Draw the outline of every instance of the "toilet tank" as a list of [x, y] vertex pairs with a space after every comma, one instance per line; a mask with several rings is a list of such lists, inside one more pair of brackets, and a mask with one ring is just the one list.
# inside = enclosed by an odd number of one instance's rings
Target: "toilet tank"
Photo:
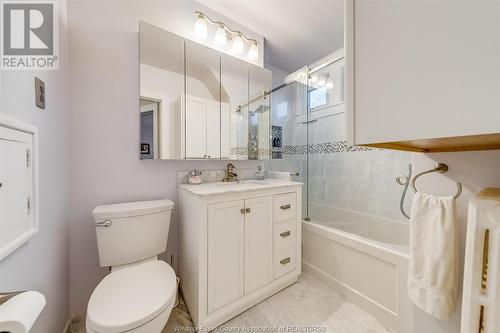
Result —
[[116, 266], [135, 262], [154, 257], [166, 250], [170, 224], [171, 212], [175, 203], [169, 200], [157, 200], [153, 201], [135, 202], [98, 206], [92, 212], [96, 229], [97, 241], [100, 265], [104, 267], [109, 266]]

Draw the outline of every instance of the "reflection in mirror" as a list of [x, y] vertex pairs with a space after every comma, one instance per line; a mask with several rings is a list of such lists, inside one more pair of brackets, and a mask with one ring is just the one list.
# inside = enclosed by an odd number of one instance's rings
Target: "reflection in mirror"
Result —
[[185, 153], [186, 159], [217, 159], [229, 157], [227, 143], [222, 147], [221, 137], [227, 136], [220, 133], [225, 132], [229, 131], [228, 116], [221, 117], [221, 103], [220, 98], [221, 94], [220, 73], [220, 53], [197, 43], [190, 41], [186, 41], [186, 93], [185, 110]]
[[308, 77], [308, 90], [309, 110], [312, 112], [320, 111], [327, 108], [344, 104], [344, 60], [343, 58], [339, 60], [318, 69], [317, 70], [313, 69]]
[[158, 112], [161, 101], [157, 100], [150, 99], [144, 98], [140, 98], [140, 106], [141, 110], [140, 119], [141, 123], [140, 127], [141, 133], [141, 159], [158, 159], [158, 144], [157, 140], [158, 136], [157, 129], [158, 131]]
[[272, 75], [270, 71], [265, 71], [253, 65], [249, 65], [249, 82], [248, 135], [249, 159], [256, 160], [254, 159], [265, 160], [270, 159], [270, 92], [272, 79]]
[[230, 124], [228, 136], [224, 138], [223, 142], [229, 142], [229, 156], [231, 160], [248, 160], [248, 69], [247, 65], [241, 61], [228, 55], [222, 55], [221, 68], [221, 95], [222, 101], [228, 113]]
[[140, 153], [141, 159], [219, 159], [227, 160], [268, 159], [270, 150], [270, 99], [268, 95], [272, 81], [271, 71], [248, 63], [242, 60], [202, 45], [141, 21], [140, 26], [140, 125], [141, 132]]
[[140, 28], [140, 78], [141, 138], [140, 155], [141, 159], [179, 159], [183, 157], [181, 149], [181, 109], [175, 105], [184, 93], [184, 39], [176, 35], [141, 21]]

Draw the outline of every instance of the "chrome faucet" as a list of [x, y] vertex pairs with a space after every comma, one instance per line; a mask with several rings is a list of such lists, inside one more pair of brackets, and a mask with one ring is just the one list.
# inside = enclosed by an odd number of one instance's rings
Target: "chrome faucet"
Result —
[[226, 175], [224, 179], [222, 180], [225, 182], [238, 182], [237, 174], [234, 173], [234, 169], [235, 169], [234, 165], [230, 163], [228, 163], [226, 169]]

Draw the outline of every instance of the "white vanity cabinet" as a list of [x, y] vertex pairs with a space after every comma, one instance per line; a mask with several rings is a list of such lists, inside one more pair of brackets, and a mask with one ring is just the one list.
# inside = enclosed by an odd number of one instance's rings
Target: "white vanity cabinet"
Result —
[[500, 149], [500, 41], [500, 1], [394, 1], [346, 0], [345, 34], [346, 48], [346, 101], [350, 141], [358, 145], [369, 145], [378, 147], [429, 152], [492, 149]]
[[295, 282], [301, 271], [300, 256], [301, 184], [287, 181], [256, 181], [237, 184], [215, 183], [198, 185], [179, 185], [179, 273], [181, 280], [181, 288], [194, 323], [200, 327], [216, 327], [268, 297]]

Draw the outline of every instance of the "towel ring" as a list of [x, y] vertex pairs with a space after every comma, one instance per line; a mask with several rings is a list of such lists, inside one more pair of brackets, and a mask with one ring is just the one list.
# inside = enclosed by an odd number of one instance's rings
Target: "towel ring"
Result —
[[[427, 174], [435, 172], [443, 173], [447, 172], [449, 168], [446, 164], [442, 163], [438, 163], [434, 168], [420, 173], [415, 176], [411, 182], [411, 186], [414, 192], [416, 193], [418, 192], [415, 184], [417, 179], [421, 176]], [[460, 182], [456, 183], [457, 188], [457, 192], [454, 197], [454, 199], [456, 199], [461, 196], [462, 190], [462, 186]]]

